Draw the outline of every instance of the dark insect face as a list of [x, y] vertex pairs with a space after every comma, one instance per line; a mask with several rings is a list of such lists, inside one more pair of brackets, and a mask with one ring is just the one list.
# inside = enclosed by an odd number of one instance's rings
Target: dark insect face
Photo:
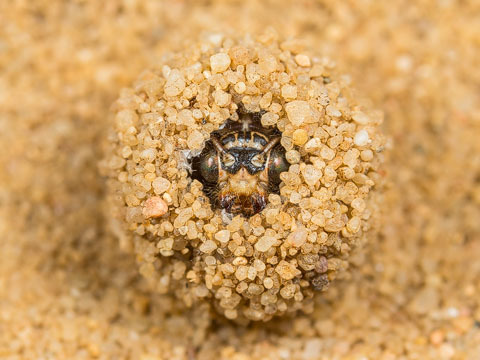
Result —
[[224, 209], [229, 213], [238, 214], [249, 217], [263, 210], [267, 203], [269, 192], [279, 193], [280, 173], [288, 170], [289, 165], [285, 157], [285, 150], [280, 143], [280, 133], [274, 128], [266, 128], [261, 125], [259, 114], [243, 114], [239, 121], [228, 120], [224, 128], [211, 134], [211, 138], [200, 155], [192, 159], [192, 177], [200, 181], [203, 185], [203, 191], [209, 198], [213, 206]]

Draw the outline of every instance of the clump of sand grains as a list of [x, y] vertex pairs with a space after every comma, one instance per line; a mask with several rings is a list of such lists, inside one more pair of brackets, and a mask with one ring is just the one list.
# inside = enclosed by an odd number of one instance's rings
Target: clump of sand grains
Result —
[[[159, 292], [175, 294], [189, 306], [203, 299], [215, 304], [216, 308], [229, 319], [269, 320], [273, 316], [300, 309], [312, 313], [314, 294], [326, 289], [338, 272], [348, 267], [348, 256], [353, 247], [366, 240], [374, 205], [369, 204], [369, 192], [380, 179], [378, 172], [379, 156], [385, 145], [377, 129], [382, 120], [382, 114], [367, 108], [351, 93], [348, 78], [337, 75], [331, 60], [306, 54], [300, 42], [295, 40], [277, 40], [275, 34], [267, 34], [254, 38], [234, 39], [215, 33], [142, 74], [131, 89], [125, 90], [115, 104], [114, 129], [111, 148], [103, 165], [110, 174], [113, 207], [108, 213], [120, 213], [115, 226], [124, 228], [123, 242], [131, 242], [140, 262], [140, 270]], [[200, 154], [211, 134], [229, 119], [237, 119], [240, 105], [247, 112], [262, 113], [261, 122], [264, 127], [275, 127], [282, 132], [281, 143], [285, 149], [289, 170], [281, 174], [280, 194], [269, 194], [267, 208], [252, 217], [233, 216], [212, 207], [199, 181], [191, 179], [190, 159]]]

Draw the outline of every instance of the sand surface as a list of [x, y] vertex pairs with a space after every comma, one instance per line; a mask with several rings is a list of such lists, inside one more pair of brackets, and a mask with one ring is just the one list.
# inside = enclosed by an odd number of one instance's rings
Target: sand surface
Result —
[[[480, 38], [479, 4], [475, 1], [301, 1], [102, 1], [39, 1], [6, 1], [0, 4], [0, 304], [0, 359], [238, 359], [480, 359], [480, 69], [478, 65]], [[183, 40], [204, 31], [261, 33], [270, 25], [283, 36], [298, 36], [317, 51], [335, 59], [341, 72], [350, 74], [355, 87], [372, 99], [372, 106], [385, 112], [384, 132], [392, 139], [385, 172], [388, 182], [383, 207], [380, 239], [360, 254], [350, 279], [335, 284], [317, 302], [315, 313], [244, 328], [219, 319], [200, 308], [188, 311], [168, 297], [152, 294], [140, 275], [134, 258], [120, 250], [116, 239], [105, 231], [104, 184], [97, 169], [101, 142], [111, 106], [121, 90], [168, 51], [181, 49]]]

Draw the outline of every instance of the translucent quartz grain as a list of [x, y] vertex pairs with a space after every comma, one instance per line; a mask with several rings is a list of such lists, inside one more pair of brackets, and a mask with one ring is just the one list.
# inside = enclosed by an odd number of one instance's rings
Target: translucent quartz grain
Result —
[[264, 252], [268, 251], [275, 243], [276, 242], [276, 238], [275, 237], [267, 236], [262, 236], [255, 244], [255, 248], [257, 251]]
[[316, 120], [311, 109], [309, 104], [305, 101], [299, 100], [298, 100], [287, 103], [285, 106], [285, 110], [289, 119], [293, 125], [298, 126], [302, 125], [305, 122], [312, 122]]
[[228, 242], [230, 238], [230, 231], [228, 230], [221, 230], [215, 234], [215, 239], [219, 241], [220, 243], [224, 244]]
[[286, 84], [284, 85], [283, 85], [281, 89], [281, 93], [283, 98], [288, 101], [291, 100], [296, 99], [297, 95], [297, 87], [292, 85]]
[[296, 61], [298, 65], [305, 67], [309, 67], [311, 64], [310, 58], [307, 55], [303, 54], [299, 54], [295, 56], [295, 61]]
[[369, 141], [369, 137], [367, 131], [365, 130], [361, 130], [355, 134], [354, 141], [355, 145], [359, 146], [363, 146], [367, 145]]
[[199, 248], [203, 253], [208, 253], [208, 254], [212, 253], [216, 248], [217, 250], [217, 246], [215, 242], [211, 240], [207, 240], [206, 242], [202, 244]]
[[197, 130], [193, 130], [189, 135], [187, 139], [187, 145], [190, 150], [200, 150], [204, 139], [202, 133]]
[[275, 271], [285, 280], [290, 280], [292, 279], [296, 276], [300, 274], [300, 271], [294, 266], [288, 262], [284, 260], [283, 260], [276, 266]]
[[308, 134], [306, 130], [302, 129], [298, 129], [294, 131], [293, 136], [293, 143], [296, 145], [303, 145], [307, 142], [308, 138]]
[[183, 76], [178, 69], [173, 69], [168, 76], [167, 81], [165, 85], [164, 91], [167, 96], [174, 96], [178, 95], [184, 90], [185, 86], [185, 81], [183, 77]]
[[213, 72], [217, 72], [217, 73], [225, 71], [230, 65], [231, 61], [230, 56], [229, 58], [228, 54], [221, 53], [213, 55], [210, 58], [210, 65]]

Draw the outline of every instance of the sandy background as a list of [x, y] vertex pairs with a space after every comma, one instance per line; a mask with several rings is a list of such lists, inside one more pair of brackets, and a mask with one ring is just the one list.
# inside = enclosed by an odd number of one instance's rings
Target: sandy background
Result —
[[[0, 358], [11, 359], [374, 359], [479, 359], [480, 355], [480, 75], [478, 60], [480, 53], [480, 4], [476, 1], [352, 1], [322, 1], [101, 1], [4, 1], [0, 3], [0, 291]], [[191, 315], [167, 297], [151, 294], [137, 272], [136, 260], [119, 250], [115, 239], [106, 233], [102, 199], [104, 188], [96, 167], [110, 106], [121, 90], [166, 51], [180, 49], [185, 38], [203, 31], [262, 32], [271, 25], [282, 35], [302, 37], [307, 45], [336, 60], [340, 71], [351, 74], [355, 87], [372, 99], [372, 106], [385, 110], [385, 129], [393, 144], [386, 170], [389, 183], [385, 199], [381, 238], [370, 247], [349, 280], [332, 287], [318, 302], [315, 314], [242, 328], [217, 319], [197, 308]]]

